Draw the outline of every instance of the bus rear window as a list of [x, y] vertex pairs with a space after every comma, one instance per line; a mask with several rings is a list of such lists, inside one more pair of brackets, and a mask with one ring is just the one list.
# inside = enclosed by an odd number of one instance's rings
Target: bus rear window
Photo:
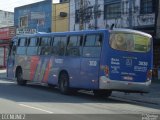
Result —
[[111, 33], [110, 38], [110, 45], [113, 49], [125, 51], [136, 52], [148, 52], [150, 50], [151, 46], [151, 40], [150, 38], [139, 34], [123, 33]]

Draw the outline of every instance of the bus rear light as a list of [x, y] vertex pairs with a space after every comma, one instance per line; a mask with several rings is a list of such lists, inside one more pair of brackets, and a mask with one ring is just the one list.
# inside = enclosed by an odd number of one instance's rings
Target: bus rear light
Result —
[[104, 69], [104, 70], [106, 77], [109, 77], [109, 67], [107, 65]]
[[147, 75], [147, 81], [151, 80], [152, 76], [152, 70], [148, 70]]

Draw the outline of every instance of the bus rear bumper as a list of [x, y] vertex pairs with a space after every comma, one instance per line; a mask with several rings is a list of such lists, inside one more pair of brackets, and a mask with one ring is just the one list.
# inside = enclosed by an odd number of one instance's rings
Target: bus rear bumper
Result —
[[115, 80], [111, 80], [104, 76], [103, 75], [100, 79], [100, 83], [99, 84], [100, 89], [112, 90], [115, 91], [130, 92], [134, 92], [138, 93], [137, 92], [141, 93], [145, 93], [149, 92], [149, 87], [151, 84], [151, 80], [146, 82], [140, 83], [136, 82], [122, 81]]

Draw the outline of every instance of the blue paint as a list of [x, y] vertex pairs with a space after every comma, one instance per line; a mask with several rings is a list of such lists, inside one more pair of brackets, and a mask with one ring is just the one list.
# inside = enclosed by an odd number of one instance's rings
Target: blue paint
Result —
[[[19, 7], [16, 7], [14, 10], [14, 26], [15, 24], [16, 28], [19, 28], [20, 22], [20, 17], [27, 16], [28, 16], [28, 26], [24, 28], [33, 29], [37, 29], [39, 33], [40, 32], [51, 32], [52, 16], [52, 0], [46, 0], [44, 1], [43, 1], [36, 3], [31, 4]], [[37, 19], [31, 19], [31, 13], [33, 12], [37, 12], [44, 13], [45, 17], [44, 20], [44, 24], [41, 24], [37, 25], [38, 21]]]
[[[40, 61], [40, 66], [41, 70], [44, 63], [47, 69], [47, 63], [51, 60], [52, 64], [51, 69], [49, 73], [48, 83], [56, 85], [58, 85], [58, 79], [60, 72], [64, 70], [68, 72], [69, 78], [69, 83], [70, 87], [74, 88], [91, 89], [91, 90], [95, 89], [99, 89], [99, 87], [100, 77], [104, 76], [105, 77], [112, 81], [122, 81], [140, 83], [145, 83], [147, 79], [147, 71], [151, 70], [153, 66], [152, 67], [153, 57], [153, 50], [151, 46], [151, 50], [147, 52], [130, 52], [119, 50], [118, 50], [111, 48], [109, 40], [110, 40], [110, 31], [108, 30], [90, 30], [88, 31], [70, 32], [48, 33], [31, 35], [34, 37], [40, 37], [45, 36], [43, 37], [52, 36], [62, 36], [77, 35], [84, 36], [87, 34], [101, 34], [103, 39], [101, 51], [99, 57], [86, 57], [82, 55], [80, 56], [69, 56], [65, 55], [61, 56], [55, 55], [46, 55], [40, 56], [41, 60]], [[109, 75], [106, 75], [105, 71], [103, 68], [107, 67], [106, 66], [109, 68]], [[84, 51], [84, 47], [87, 47], [85, 46], [80, 46], [80, 53], [82, 54]], [[144, 35], [145, 34], [137, 31], [137, 35], [138, 34]], [[135, 34], [135, 31], [128, 31], [132, 34]], [[115, 31], [118, 32], [122, 32], [123, 30], [121, 31]], [[125, 29], [124, 32], [128, 32]]]

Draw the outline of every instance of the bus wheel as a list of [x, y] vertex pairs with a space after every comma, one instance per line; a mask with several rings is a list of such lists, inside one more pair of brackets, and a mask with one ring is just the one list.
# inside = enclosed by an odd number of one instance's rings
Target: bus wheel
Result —
[[112, 91], [108, 90], [95, 90], [94, 91], [93, 90], [94, 96], [99, 97], [107, 97], [107, 99], [110, 95], [111, 97]]
[[69, 77], [67, 73], [63, 72], [60, 74], [59, 81], [59, 88], [61, 93], [64, 94], [68, 94], [69, 92]]
[[105, 97], [107, 97], [107, 99], [110, 95], [111, 97], [112, 92], [113, 91], [110, 90], [106, 91], [106, 93]]
[[22, 74], [23, 76], [22, 71], [23, 70], [18, 70], [17, 73], [17, 84], [23, 86], [25, 86], [27, 82], [26, 80], [23, 80]]

